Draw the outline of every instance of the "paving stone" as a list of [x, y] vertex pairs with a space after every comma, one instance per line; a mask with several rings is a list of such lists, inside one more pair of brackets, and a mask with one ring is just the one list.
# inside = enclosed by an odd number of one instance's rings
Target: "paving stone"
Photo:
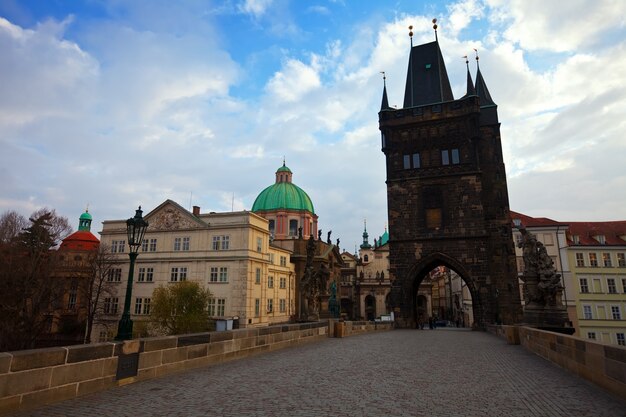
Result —
[[474, 417], [585, 416], [626, 417], [626, 402], [592, 384], [517, 346], [507, 345], [505, 341], [488, 333], [454, 329], [432, 330], [397, 330], [338, 339], [329, 339], [232, 361], [111, 389], [13, 416], [153, 416], [288, 416], [305, 417], [334, 416], [470, 416]]

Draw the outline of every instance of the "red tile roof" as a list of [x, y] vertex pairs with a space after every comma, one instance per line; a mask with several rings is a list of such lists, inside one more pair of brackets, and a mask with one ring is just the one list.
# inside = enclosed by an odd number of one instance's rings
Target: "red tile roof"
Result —
[[511, 210], [509, 213], [512, 223], [514, 219], [519, 219], [522, 221], [522, 225], [526, 227], [532, 227], [565, 226], [569, 223], [564, 223], [556, 221], [552, 219], [543, 217], [536, 218], [519, 213]]
[[60, 250], [96, 250], [99, 246], [100, 242], [98, 238], [88, 231], [77, 231], [64, 239], [60, 246]]
[[574, 245], [573, 236], [577, 235], [579, 239], [579, 245], [604, 246], [594, 237], [601, 236], [605, 237], [605, 245], [618, 245], [622, 246], [626, 245], [626, 221], [608, 221], [604, 222], [570, 222], [567, 234], [568, 244]]

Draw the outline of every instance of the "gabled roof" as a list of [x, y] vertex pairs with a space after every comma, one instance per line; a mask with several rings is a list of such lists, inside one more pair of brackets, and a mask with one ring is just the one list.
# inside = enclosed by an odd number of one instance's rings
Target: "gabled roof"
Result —
[[403, 107], [406, 108], [441, 102], [454, 100], [444, 61], [437, 41], [412, 47], [410, 53], [405, 90], [404, 103]]
[[[567, 234], [568, 244], [572, 245], [597, 246], [604, 246], [608, 245], [619, 246], [626, 246], [626, 240], [621, 237], [626, 237], [626, 221], [607, 221], [605, 222], [569, 222], [569, 229]], [[601, 244], [597, 237], [604, 235], [605, 243]], [[574, 243], [573, 236], [578, 236], [578, 243]]]
[[149, 224], [147, 231], [158, 230], [185, 229], [194, 228], [208, 228], [207, 224], [174, 201], [168, 199], [148, 213], [144, 218]]

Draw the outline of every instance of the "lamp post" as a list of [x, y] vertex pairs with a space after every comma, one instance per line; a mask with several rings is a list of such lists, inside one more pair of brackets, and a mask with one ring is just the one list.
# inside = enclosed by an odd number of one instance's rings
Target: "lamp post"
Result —
[[135, 261], [138, 255], [138, 250], [142, 243], [145, 232], [149, 224], [143, 219], [142, 214], [141, 206], [139, 206], [134, 217], [130, 218], [126, 221], [129, 251], [130, 263], [125, 298], [124, 308], [123, 313], [118, 325], [118, 332], [115, 340], [125, 340], [132, 339], [132, 335], [133, 323], [130, 317], [130, 306], [131, 302], [133, 278]]

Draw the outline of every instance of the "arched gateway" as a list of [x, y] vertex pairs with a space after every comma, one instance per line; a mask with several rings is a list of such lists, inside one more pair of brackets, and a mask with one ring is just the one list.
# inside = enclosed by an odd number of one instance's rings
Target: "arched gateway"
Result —
[[425, 275], [436, 266], [445, 265], [459, 274], [471, 292], [475, 323], [480, 327], [493, 322], [516, 323], [522, 317], [510, 220], [507, 185], [502, 153], [497, 107], [478, 68], [475, 86], [467, 69], [467, 94], [460, 99], [454, 100], [439, 43], [435, 42], [411, 47], [403, 109], [389, 107], [385, 85], [379, 118], [382, 146], [386, 159], [390, 256], [390, 273], [394, 283], [391, 294], [391, 302], [398, 327], [415, 327], [419, 300], [416, 294], [417, 287]]

